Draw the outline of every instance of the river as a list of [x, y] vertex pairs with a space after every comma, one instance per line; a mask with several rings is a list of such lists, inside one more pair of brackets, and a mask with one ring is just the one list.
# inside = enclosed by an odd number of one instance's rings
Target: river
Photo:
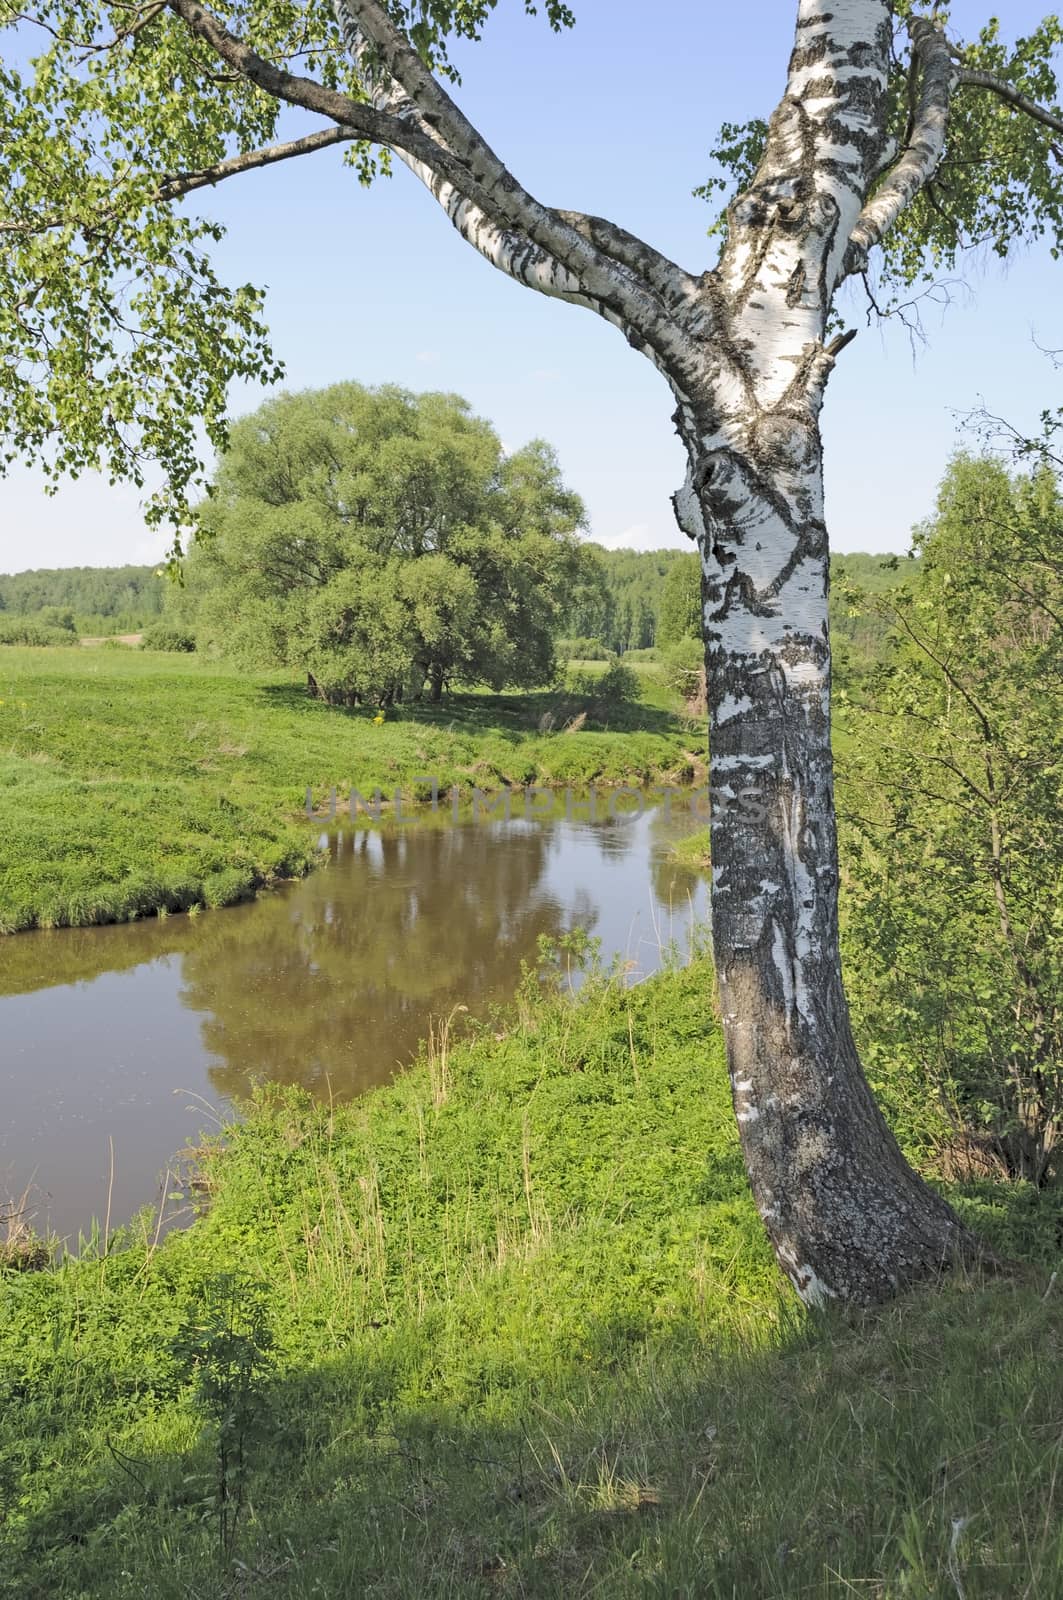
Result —
[[621, 958], [634, 979], [654, 972], [670, 945], [686, 951], [692, 929], [708, 917], [706, 885], [671, 857], [672, 844], [700, 824], [684, 803], [621, 817], [422, 822], [406, 828], [337, 828], [328, 834], [329, 864], [309, 877], [229, 910], [107, 927], [21, 934], [0, 940], [0, 1198], [28, 1191], [35, 1228], [76, 1242], [94, 1216], [118, 1226], [150, 1203], [166, 1211], [177, 1153], [233, 1117], [233, 1106], [260, 1080], [294, 1084], [341, 1102], [389, 1079], [413, 1058], [430, 1020], [463, 1004], [474, 1016], [511, 996], [541, 934], [556, 937], [579, 925], [601, 941], [603, 961]]

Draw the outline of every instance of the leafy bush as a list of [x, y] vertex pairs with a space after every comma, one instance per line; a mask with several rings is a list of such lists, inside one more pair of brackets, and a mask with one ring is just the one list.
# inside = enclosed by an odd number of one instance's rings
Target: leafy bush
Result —
[[896, 590], [881, 603], [897, 639], [890, 660], [864, 679], [848, 713], [850, 736], [842, 774], [847, 800], [842, 821], [847, 883], [846, 952], [854, 1017], [873, 1082], [883, 1078], [887, 1105], [903, 1123], [909, 1104], [940, 1106], [950, 1155], [975, 1165], [1001, 1161], [1011, 1173], [1040, 1185], [1061, 1169], [1063, 1143], [1063, 844], [1058, 823], [1063, 764], [1063, 578], [1056, 555], [1063, 516], [1063, 492], [1051, 472], [1013, 478], [997, 461], [957, 458], [943, 482], [937, 516], [916, 538], [923, 559], [914, 586]]
[[704, 669], [704, 648], [700, 641], [692, 638], [683, 638], [660, 650], [660, 658], [668, 686], [687, 700], [691, 700], [697, 694], [701, 674]]
[[73, 608], [57, 605], [47, 605], [42, 608], [35, 619], [39, 624], [52, 629], [57, 629], [72, 633], [77, 632]]
[[608, 704], [636, 701], [642, 697], [643, 686], [637, 673], [618, 658], [614, 656], [609, 658], [604, 672], [577, 670], [569, 674], [568, 687], [573, 694]]
[[0, 616], [0, 645], [13, 645], [38, 647], [51, 646], [77, 646], [79, 641], [76, 635], [68, 629], [51, 626], [34, 618]]
[[556, 654], [561, 661], [579, 660], [586, 661], [607, 661], [611, 653], [599, 639], [586, 637], [573, 637], [556, 640]]
[[179, 627], [164, 621], [160, 621], [150, 625], [143, 633], [140, 648], [145, 650], [192, 653], [196, 648], [196, 640], [192, 634]]

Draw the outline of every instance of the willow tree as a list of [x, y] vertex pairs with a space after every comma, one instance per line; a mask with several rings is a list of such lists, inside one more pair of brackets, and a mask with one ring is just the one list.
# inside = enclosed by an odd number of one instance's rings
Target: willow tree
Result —
[[[96, 465], [139, 482], [146, 458], [160, 463], [169, 487], [153, 514], [183, 516], [197, 474], [196, 421], [221, 444], [226, 383], [234, 376], [275, 374], [257, 291], [221, 285], [208, 258], [217, 230], [179, 203], [199, 188], [342, 143], [362, 179], [400, 159], [414, 172], [465, 240], [516, 283], [597, 313], [667, 378], [689, 467], [674, 503], [678, 522], [700, 549], [710, 705], [714, 946], [735, 1103], [753, 1194], [782, 1266], [803, 1299], [873, 1301], [978, 1249], [945, 1204], [906, 1166], [869, 1093], [852, 1039], [837, 950], [837, 862], [830, 739], [828, 564], [819, 417], [830, 375], [849, 339], [834, 307], [845, 282], [877, 272], [876, 303], [951, 262], [966, 244], [1063, 235], [1058, 109], [1051, 56], [1063, 33], [1053, 17], [1009, 53], [990, 22], [973, 44], [949, 37], [947, 10], [902, 0], [797, 0], [796, 36], [782, 98], [765, 121], [724, 129], [717, 151], [736, 183], [715, 266], [689, 272], [617, 224], [543, 203], [524, 187], [458, 106], [447, 38], [476, 35], [496, 0], [490, 0], [55, 0], [3, 0], [17, 42], [37, 27], [43, 53], [29, 72], [4, 68], [0, 388], [9, 452], [44, 454], [54, 472]], [[669, 37], [667, 8], [647, 5], [642, 48], [665, 63], [682, 41]], [[278, 118], [296, 108], [306, 128], [277, 144]], [[565, 0], [545, 0], [555, 29], [573, 22]]]

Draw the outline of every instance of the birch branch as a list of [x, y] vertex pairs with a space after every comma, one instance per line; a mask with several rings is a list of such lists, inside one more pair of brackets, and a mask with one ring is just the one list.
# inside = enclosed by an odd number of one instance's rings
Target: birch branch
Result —
[[[400, 149], [397, 155], [431, 193], [462, 237], [499, 270], [541, 293], [588, 305], [577, 276], [517, 229], [506, 227], [493, 216], [490, 199], [468, 172], [460, 184], [439, 174], [434, 165]], [[371, 105], [418, 131], [436, 147], [446, 150], [440, 133], [429, 125], [421, 111], [401, 85], [372, 59], [372, 47], [346, 8], [334, 3], [333, 7], [344, 44], [363, 79]], [[456, 162], [453, 151], [447, 154]]]
[[914, 18], [909, 25], [914, 55], [923, 70], [909, 139], [900, 159], [865, 207], [852, 233], [842, 267], [842, 277], [863, 269], [870, 250], [884, 239], [932, 178], [944, 152], [950, 103], [956, 77], [947, 40], [935, 25], [924, 18]]
[[[361, 138], [357, 130], [336, 125], [302, 137], [229, 157], [206, 168], [165, 178], [151, 198], [157, 202], [168, 203], [205, 187], [214, 186], [231, 177]], [[35, 236], [69, 224], [70, 215], [57, 213], [43, 218], [13, 220], [0, 220], [0, 235]], [[95, 216], [85, 231], [95, 233], [120, 215], [121, 207], [114, 203], [107, 211]], [[112, 191], [117, 194], [120, 184]]]
[[[393, 149], [427, 184], [458, 228], [495, 265], [527, 285], [556, 296], [580, 298], [578, 281], [522, 237], [500, 227], [491, 227], [468, 194], [475, 186], [459, 160], [392, 96], [386, 102], [400, 113], [352, 98], [308, 78], [295, 75], [266, 61], [196, 0], [166, 0], [169, 6], [199, 38], [208, 44], [226, 65], [273, 97], [328, 117], [337, 124], [337, 140], [358, 138]], [[232, 176], [242, 158], [235, 157], [222, 164]], [[327, 142], [324, 133], [309, 136], [318, 146]]]
[[[624, 266], [651, 285], [666, 303], [674, 307], [688, 306], [698, 294], [698, 280], [649, 244], [629, 231], [601, 218], [572, 210], [554, 209], [553, 215], [614, 261]], [[333, 10], [349, 53], [357, 64], [367, 84], [370, 101], [379, 109], [418, 123], [426, 134], [442, 144], [441, 133], [429, 123], [420, 108], [395, 78], [380, 72], [378, 62], [373, 61], [371, 44], [352, 15], [352, 6], [333, 1]], [[475, 195], [470, 174], [469, 196], [485, 209], [490, 202], [486, 193]]]
[[418, 126], [306, 77], [294, 74], [264, 59], [196, 0], [166, 0], [167, 6], [235, 72], [273, 98], [315, 112], [347, 130], [348, 135], [411, 154], [433, 166], [443, 176], [460, 185], [468, 176], [448, 150], [428, 137]]
[[[588, 296], [615, 304], [626, 322], [654, 344], [661, 333], [663, 308], [645, 271], [648, 261], [657, 280], [668, 282], [675, 300], [685, 299], [685, 274], [651, 247], [608, 225], [596, 232], [592, 220], [556, 211], [540, 203], [521, 185], [441, 85], [377, 0], [333, 0], [333, 8], [349, 48], [363, 59], [363, 44], [371, 47], [388, 77], [401, 89], [425, 131], [461, 163], [493, 215], [495, 225], [515, 229], [579, 278]], [[625, 256], [609, 254], [606, 239]]]
[[1063, 115], [1042, 106], [1016, 89], [1005, 81], [986, 71], [960, 67], [957, 71], [957, 82], [960, 87], [972, 87], [984, 89], [994, 94], [1014, 109], [1060, 134], [1063, 134]]
[[[229, 68], [274, 98], [323, 115], [357, 137], [394, 150], [428, 186], [461, 234], [495, 266], [531, 288], [593, 308], [620, 328], [663, 367], [682, 364], [685, 337], [649, 284], [598, 251], [573, 228], [557, 223], [571, 244], [561, 256], [545, 243], [555, 235], [545, 226], [538, 237], [497, 200], [498, 183], [491, 190], [446, 141], [408, 94], [384, 88], [380, 98], [387, 111], [282, 68], [264, 59], [197, 0], [166, 0], [167, 5]], [[343, 1], [337, 0], [337, 13], [345, 18], [344, 39], [353, 31], [357, 62], [363, 41], [377, 49]], [[506, 173], [507, 193], [525, 193]], [[547, 209], [532, 201], [541, 217], [549, 217]]]

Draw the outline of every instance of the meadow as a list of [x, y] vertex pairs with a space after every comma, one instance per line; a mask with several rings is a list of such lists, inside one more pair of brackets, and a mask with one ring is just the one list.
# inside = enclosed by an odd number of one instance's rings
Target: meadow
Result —
[[0, 934], [36, 927], [83, 926], [155, 913], [228, 905], [272, 882], [305, 872], [317, 859], [317, 834], [305, 816], [306, 790], [322, 810], [334, 785], [343, 799], [353, 785], [367, 796], [378, 787], [389, 797], [419, 774], [431, 774], [445, 787], [496, 789], [505, 784], [555, 786], [689, 781], [703, 770], [704, 735], [680, 718], [674, 700], [647, 667], [641, 701], [606, 706], [566, 693], [460, 695], [437, 707], [425, 704], [391, 709], [381, 724], [373, 710], [339, 710], [311, 698], [293, 673], [250, 674], [197, 656], [134, 651], [115, 646], [90, 650], [0, 647]]
[[1027, 1281], [951, 1281], [874, 1315], [810, 1316], [785, 1297], [743, 1173], [705, 955], [631, 990], [599, 973], [572, 1003], [559, 976], [570, 953], [554, 947], [509, 1007], [456, 1043], [438, 1029], [410, 1075], [350, 1106], [329, 1108], [280, 1091], [263, 1096], [226, 1144], [199, 1152], [196, 1225], [157, 1243], [151, 1218], [44, 1273], [0, 1274], [0, 1594], [12, 1600], [355, 1596], [751, 1596], [1044, 1597], [1063, 1593], [1063, 1394], [1058, 1383], [1063, 1301], [1049, 1280], [1063, 1214], [1059, 1191], [987, 1183], [948, 1187], [953, 1202], [1003, 1251], [1035, 1263]]

